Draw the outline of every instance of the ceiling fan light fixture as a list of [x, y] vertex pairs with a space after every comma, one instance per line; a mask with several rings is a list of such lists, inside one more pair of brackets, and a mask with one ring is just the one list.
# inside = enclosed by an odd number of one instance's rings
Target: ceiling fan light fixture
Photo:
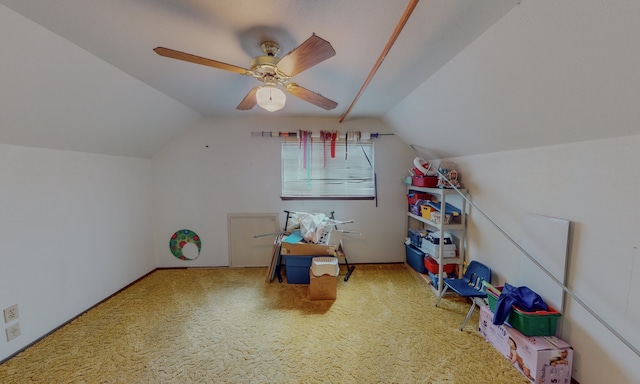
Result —
[[256, 95], [257, 104], [262, 108], [270, 112], [273, 112], [281, 109], [285, 106], [286, 98], [285, 93], [274, 85], [266, 85], [261, 87], [257, 90]]

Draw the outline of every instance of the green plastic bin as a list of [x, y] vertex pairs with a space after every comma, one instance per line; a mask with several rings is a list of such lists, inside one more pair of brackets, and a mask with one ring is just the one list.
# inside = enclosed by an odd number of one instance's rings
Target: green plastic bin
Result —
[[[506, 320], [507, 324], [519, 331], [526, 336], [554, 336], [556, 333], [557, 322], [561, 314], [551, 307], [546, 311], [527, 312], [513, 306]], [[487, 298], [490, 310], [495, 313], [497, 305], [498, 295], [491, 290], [487, 288]], [[501, 292], [503, 287], [494, 287]]]

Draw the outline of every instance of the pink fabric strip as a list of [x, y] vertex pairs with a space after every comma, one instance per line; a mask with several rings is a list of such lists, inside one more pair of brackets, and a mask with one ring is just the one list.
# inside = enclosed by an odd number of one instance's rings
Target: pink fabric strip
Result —
[[307, 169], [307, 131], [304, 131], [303, 134], [303, 168]]

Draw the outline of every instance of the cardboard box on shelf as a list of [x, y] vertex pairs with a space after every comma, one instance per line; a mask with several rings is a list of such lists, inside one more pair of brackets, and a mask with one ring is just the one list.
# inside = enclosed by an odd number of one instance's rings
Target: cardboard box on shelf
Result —
[[564, 383], [569, 384], [571, 381], [573, 350], [569, 344], [554, 336], [525, 336], [515, 329], [504, 324], [499, 326], [492, 323], [493, 315], [488, 306], [480, 306], [479, 332], [525, 376], [533, 383]]
[[314, 276], [313, 273], [310, 273], [310, 283], [309, 288], [310, 296], [310, 300], [335, 300], [337, 296], [337, 276], [324, 275], [320, 276]]

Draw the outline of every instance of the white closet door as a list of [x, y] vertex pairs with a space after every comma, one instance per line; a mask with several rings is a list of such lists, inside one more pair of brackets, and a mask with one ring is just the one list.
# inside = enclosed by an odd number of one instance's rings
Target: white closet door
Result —
[[[228, 218], [229, 248], [229, 258], [231, 267], [258, 267], [269, 266], [271, 262], [273, 246], [275, 235], [280, 229], [279, 218], [279, 214], [275, 213], [229, 213]], [[257, 235], [272, 234], [272, 235], [253, 238]]]

